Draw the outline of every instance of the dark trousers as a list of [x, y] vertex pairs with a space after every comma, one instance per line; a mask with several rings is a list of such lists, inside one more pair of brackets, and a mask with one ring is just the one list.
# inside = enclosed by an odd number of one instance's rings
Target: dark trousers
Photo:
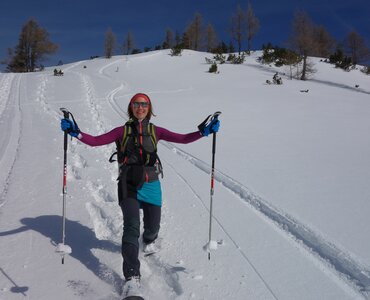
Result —
[[121, 182], [118, 185], [118, 194], [119, 202], [123, 215], [123, 228], [122, 245], [123, 271], [124, 277], [127, 279], [133, 276], [140, 276], [140, 262], [138, 258], [139, 250], [140, 224], [140, 209], [143, 209], [143, 226], [144, 230], [143, 235], [143, 243], [151, 243], [157, 238], [160, 227], [161, 212], [161, 208], [162, 207], [139, 201], [136, 198], [131, 187], [127, 197], [123, 197]]

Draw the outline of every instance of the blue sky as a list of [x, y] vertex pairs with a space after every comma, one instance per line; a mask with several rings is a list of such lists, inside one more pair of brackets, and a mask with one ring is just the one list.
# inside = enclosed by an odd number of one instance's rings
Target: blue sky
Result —
[[[52, 41], [60, 45], [60, 50], [47, 61], [45, 65], [55, 64], [60, 60], [66, 63], [88, 58], [92, 55], [103, 55], [104, 32], [111, 27], [121, 45], [128, 31], [133, 32], [136, 48], [153, 47], [163, 42], [167, 27], [182, 33], [192, 19], [195, 12], [201, 12], [205, 24], [212, 23], [221, 39], [228, 43], [230, 39], [228, 30], [230, 26], [230, 19], [239, 4], [245, 10], [249, 1], [225, 0], [189, 0], [185, 1], [175, 0], [143, 0], [139, 1], [113, 0], [0, 0], [0, 60], [6, 57], [6, 49], [16, 45], [22, 25], [30, 18], [35, 18], [49, 33]], [[260, 49], [263, 43], [271, 42], [283, 47], [291, 32], [291, 27], [294, 11], [301, 9], [306, 11], [316, 24], [325, 26], [336, 39], [342, 40], [349, 31], [354, 29], [370, 42], [370, 0], [353, 0], [349, 1], [337, 0], [281, 0], [277, 1], [265, 0], [250, 0], [256, 15], [260, 20], [261, 28], [253, 43], [253, 48]]]

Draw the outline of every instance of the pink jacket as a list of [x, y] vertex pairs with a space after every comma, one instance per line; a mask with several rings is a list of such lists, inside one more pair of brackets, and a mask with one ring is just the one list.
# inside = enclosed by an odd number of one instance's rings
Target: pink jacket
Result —
[[[120, 126], [115, 128], [108, 132], [98, 136], [92, 136], [81, 131], [78, 137], [79, 140], [84, 143], [91, 146], [97, 146], [106, 145], [114, 142], [121, 139], [123, 135], [124, 126]], [[156, 132], [157, 141], [164, 140], [170, 142], [185, 144], [193, 142], [201, 138], [202, 136], [200, 132], [198, 131], [186, 134], [181, 134], [172, 132], [164, 128], [155, 126]]]

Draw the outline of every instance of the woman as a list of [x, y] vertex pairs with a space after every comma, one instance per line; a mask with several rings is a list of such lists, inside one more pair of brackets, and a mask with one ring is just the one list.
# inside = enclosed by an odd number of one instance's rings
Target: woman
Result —
[[128, 105], [128, 114], [130, 119], [126, 124], [99, 136], [92, 136], [79, 130], [77, 123], [69, 119], [62, 119], [60, 128], [87, 145], [94, 146], [106, 145], [116, 141], [117, 147], [117, 155], [120, 168], [120, 174], [118, 180], [118, 196], [123, 215], [123, 233], [122, 242], [123, 272], [126, 282], [124, 289], [124, 296], [131, 294], [137, 294], [140, 286], [140, 262], [138, 258], [140, 229], [140, 209], [143, 209], [143, 217], [144, 229], [143, 236], [144, 252], [151, 253], [155, 252], [155, 243], [160, 227], [162, 197], [159, 176], [161, 172], [161, 164], [156, 152], [158, 140], [163, 140], [171, 142], [184, 144], [194, 142], [202, 137], [218, 131], [220, 122], [215, 118], [198, 126], [199, 131], [186, 134], [179, 134], [160, 127], [155, 126], [149, 122], [154, 115], [150, 98], [146, 94], [140, 93], [133, 96]]

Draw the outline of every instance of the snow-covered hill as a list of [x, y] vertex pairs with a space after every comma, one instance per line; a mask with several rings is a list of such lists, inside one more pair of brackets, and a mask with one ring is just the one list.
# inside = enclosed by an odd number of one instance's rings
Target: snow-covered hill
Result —
[[83, 131], [96, 135], [121, 125], [127, 120], [126, 111], [129, 98], [138, 91], [149, 94], [154, 105], [154, 123], [176, 132], [191, 132], [210, 113], [221, 110], [221, 127], [217, 140], [213, 238], [219, 242], [218, 249], [212, 252], [210, 262], [202, 247], [208, 240], [211, 146], [212, 138], [204, 138], [192, 144], [182, 145], [159, 142], [159, 153], [164, 167], [165, 177], [162, 181], [164, 198], [160, 237], [161, 251], [157, 256], [141, 257], [144, 291], [148, 299], [370, 299], [370, 240], [368, 236], [370, 225], [370, 138], [370, 77], [357, 70], [348, 73], [313, 58], [317, 72], [312, 80], [304, 82], [289, 79], [282, 74], [284, 85], [266, 85], [275, 72], [289, 73], [285, 70], [256, 63], [259, 53], [255, 53], [242, 65], [220, 65], [220, 74], [210, 74], [204, 58], [212, 55], [185, 50], [181, 57], [170, 57], [168, 50], [142, 54], [84, 61], [62, 66], [64, 76], [54, 77], [52, 68], [34, 74], [0, 74], [0, 299], [118, 299], [122, 286], [120, 243], [122, 230], [122, 218], [116, 197], [117, 166], [108, 162], [115, 145], [91, 148], [75, 140], [69, 142], [66, 241], [73, 251], [63, 266], [55, 248], [61, 240], [63, 133], [59, 130], [60, 107], [67, 107], [74, 115]]

